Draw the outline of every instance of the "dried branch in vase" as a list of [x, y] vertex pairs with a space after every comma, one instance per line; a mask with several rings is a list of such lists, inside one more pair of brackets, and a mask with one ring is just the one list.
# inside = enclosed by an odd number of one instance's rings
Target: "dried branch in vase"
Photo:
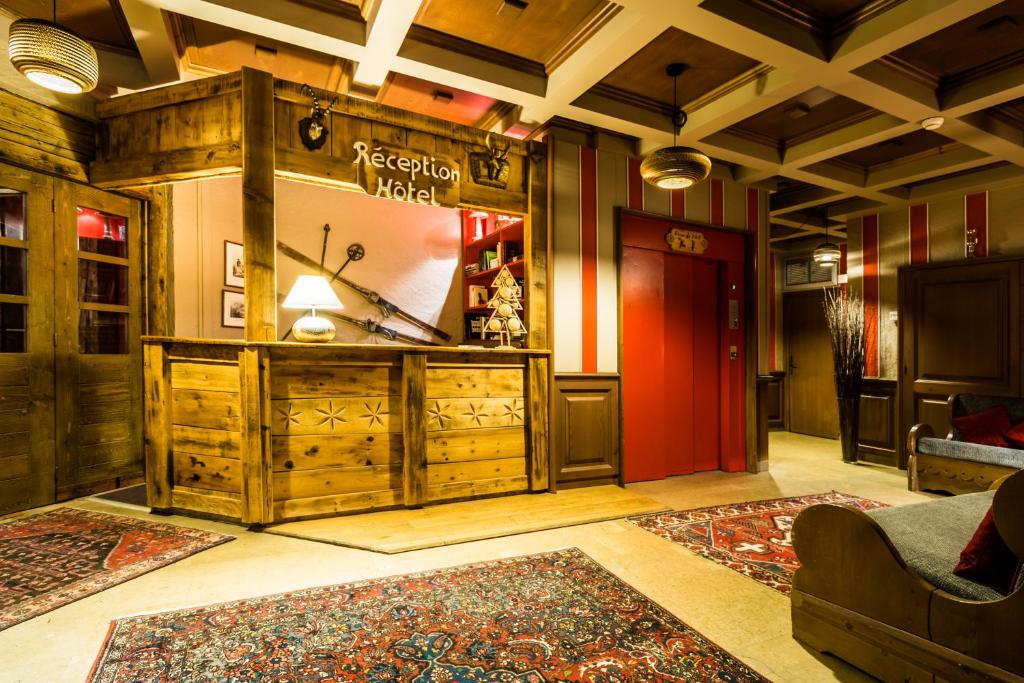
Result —
[[824, 307], [832, 345], [835, 384], [837, 396], [853, 398], [860, 396], [865, 362], [864, 311], [861, 299], [846, 293], [826, 290], [825, 294]]

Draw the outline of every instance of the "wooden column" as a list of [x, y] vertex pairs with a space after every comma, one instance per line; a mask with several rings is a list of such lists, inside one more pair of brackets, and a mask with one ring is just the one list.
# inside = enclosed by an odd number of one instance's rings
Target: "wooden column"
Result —
[[547, 145], [533, 141], [529, 143], [528, 165], [529, 169], [529, 229], [526, 234], [525, 250], [528, 255], [528, 305], [526, 325], [528, 334], [527, 343], [530, 348], [549, 349], [548, 328], [548, 306], [549, 302], [548, 277], [548, 165], [549, 161]]
[[245, 271], [245, 340], [250, 341], [276, 341], [276, 237], [274, 197], [274, 109], [273, 76], [268, 73], [244, 67], [242, 71], [242, 148], [243, 236]]
[[171, 386], [171, 369], [169, 359], [163, 344], [148, 344], [144, 346], [145, 386], [144, 393], [146, 468], [147, 501], [154, 510], [162, 511], [171, 509], [172, 477], [171, 464], [173, 453]]
[[242, 521], [251, 525], [259, 526], [273, 522], [272, 458], [270, 441], [269, 362], [266, 349], [256, 348], [246, 348], [239, 353], [240, 389], [242, 420], [241, 449], [242, 473], [242, 500], [241, 513]]
[[530, 488], [533, 491], [549, 491], [551, 481], [549, 449], [549, 359], [545, 356], [532, 356], [528, 359], [527, 384], [528, 431], [530, 448], [529, 474]]
[[406, 507], [419, 507], [427, 500], [427, 460], [426, 453], [427, 421], [425, 409], [426, 387], [426, 356], [422, 353], [406, 353], [403, 357], [402, 388], [404, 460], [403, 470], [404, 500]]
[[173, 224], [172, 185], [166, 184], [148, 188], [146, 193], [148, 201], [146, 245], [146, 267], [144, 273], [146, 280], [146, 309], [147, 315], [146, 326], [147, 334], [155, 336], [173, 336], [175, 312], [174, 308], [173, 275]]

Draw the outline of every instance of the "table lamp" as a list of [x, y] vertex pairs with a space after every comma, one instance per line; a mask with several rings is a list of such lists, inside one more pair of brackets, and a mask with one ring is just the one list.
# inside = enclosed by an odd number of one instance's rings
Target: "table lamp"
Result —
[[308, 275], [300, 275], [282, 304], [282, 308], [299, 309], [311, 309], [311, 314], [300, 318], [292, 325], [292, 332], [295, 340], [301, 342], [328, 342], [333, 340], [336, 332], [334, 325], [329, 319], [316, 316], [316, 308], [340, 310], [344, 308], [326, 279], [322, 276]]

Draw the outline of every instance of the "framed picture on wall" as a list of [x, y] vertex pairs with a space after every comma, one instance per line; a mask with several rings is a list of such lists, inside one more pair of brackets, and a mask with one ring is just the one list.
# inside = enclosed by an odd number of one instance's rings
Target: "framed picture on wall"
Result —
[[224, 282], [225, 286], [242, 288], [244, 285], [244, 268], [243, 245], [229, 241], [225, 241], [225, 253]]
[[222, 326], [234, 328], [244, 328], [245, 304], [245, 298], [242, 292], [222, 290]]

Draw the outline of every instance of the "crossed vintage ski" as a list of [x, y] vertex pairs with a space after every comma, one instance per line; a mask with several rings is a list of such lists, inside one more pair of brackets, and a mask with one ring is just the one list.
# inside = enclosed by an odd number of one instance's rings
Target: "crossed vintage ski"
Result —
[[451, 335], [417, 318], [406, 312], [393, 303], [381, 297], [379, 293], [364, 287], [336, 273], [332, 273], [315, 261], [304, 254], [281, 241], [277, 241], [277, 246], [280, 251], [297, 262], [313, 269], [328, 277], [331, 281], [336, 280], [359, 294], [368, 301], [378, 307], [383, 317], [395, 316], [443, 340], [447, 341], [451, 339]]

